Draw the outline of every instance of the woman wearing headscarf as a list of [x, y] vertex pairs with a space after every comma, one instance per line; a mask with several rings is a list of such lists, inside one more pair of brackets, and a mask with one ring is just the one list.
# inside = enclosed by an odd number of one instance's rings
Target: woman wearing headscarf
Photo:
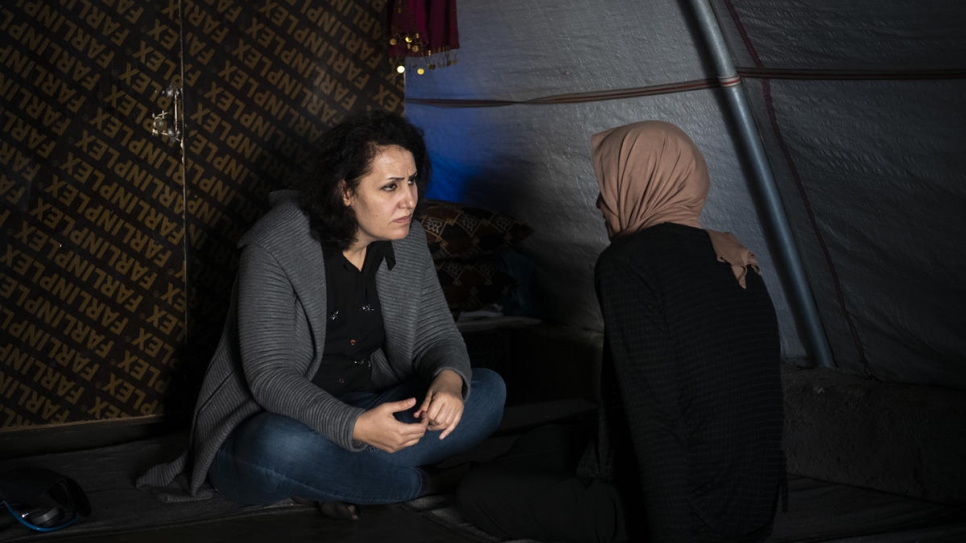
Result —
[[[646, 121], [615, 128], [592, 136], [592, 155], [600, 191], [598, 202], [611, 242], [597, 260], [595, 280], [605, 328], [597, 438], [569, 477], [561, 472], [547, 485], [549, 473], [520, 477], [521, 463], [516, 459], [514, 480], [500, 477], [509, 468], [493, 467], [470, 473], [461, 485], [460, 500], [468, 517], [483, 528], [503, 536], [562, 541], [744, 542], [765, 540], [770, 534], [785, 470], [781, 444], [783, 417], [779, 369], [780, 347], [776, 315], [754, 255], [731, 234], [704, 229], [698, 220], [711, 184], [701, 152], [682, 130], [666, 122]], [[551, 439], [527, 436], [511, 456], [530, 459], [531, 466], [550, 465], [546, 458], [533, 462], [541, 453], [560, 457], [566, 446], [549, 445]], [[525, 516], [512, 513], [529, 502], [539, 504]]]

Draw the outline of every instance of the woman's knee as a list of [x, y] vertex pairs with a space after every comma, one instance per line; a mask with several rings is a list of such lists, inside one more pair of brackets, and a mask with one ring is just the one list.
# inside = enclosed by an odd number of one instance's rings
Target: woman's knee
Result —
[[505, 402], [506, 394], [506, 385], [501, 375], [495, 371], [487, 368], [474, 368], [472, 371], [472, 393], [481, 392], [498, 400], [501, 406]]
[[468, 410], [475, 411], [483, 423], [491, 430], [501, 422], [506, 398], [506, 386], [502, 378], [497, 372], [484, 368], [475, 368], [473, 372], [471, 393], [467, 405]]
[[317, 457], [325, 451], [319, 450], [336, 446], [303, 424], [291, 418], [272, 413], [262, 412], [243, 424], [238, 434], [234, 436], [236, 450], [235, 454], [244, 458], [253, 464], [261, 466], [280, 467], [291, 463], [300, 464], [305, 460], [299, 456]]

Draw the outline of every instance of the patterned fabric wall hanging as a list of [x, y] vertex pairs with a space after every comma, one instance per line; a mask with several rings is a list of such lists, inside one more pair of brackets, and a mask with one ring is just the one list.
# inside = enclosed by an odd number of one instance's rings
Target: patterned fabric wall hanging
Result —
[[421, 75], [428, 69], [442, 68], [456, 63], [456, 51], [459, 47], [459, 38], [456, 0], [389, 0], [388, 10], [389, 36], [389, 59], [401, 74], [405, 69], [405, 58], [416, 58], [416, 74]]

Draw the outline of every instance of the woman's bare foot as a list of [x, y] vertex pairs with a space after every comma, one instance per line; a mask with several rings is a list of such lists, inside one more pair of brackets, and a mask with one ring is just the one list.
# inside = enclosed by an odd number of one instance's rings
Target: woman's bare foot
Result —
[[349, 520], [354, 521], [358, 519], [358, 509], [356, 505], [340, 501], [328, 501], [326, 502], [318, 502], [318, 508], [326, 517], [341, 520]]

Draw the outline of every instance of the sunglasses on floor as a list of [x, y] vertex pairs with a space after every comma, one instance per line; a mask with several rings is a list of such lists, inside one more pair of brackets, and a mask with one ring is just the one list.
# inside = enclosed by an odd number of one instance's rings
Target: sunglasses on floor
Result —
[[0, 507], [6, 508], [19, 522], [28, 528], [41, 532], [50, 532], [70, 526], [91, 513], [91, 508], [88, 498], [80, 486], [71, 478], [50, 470], [34, 467], [22, 467], [8, 471], [0, 476]]

